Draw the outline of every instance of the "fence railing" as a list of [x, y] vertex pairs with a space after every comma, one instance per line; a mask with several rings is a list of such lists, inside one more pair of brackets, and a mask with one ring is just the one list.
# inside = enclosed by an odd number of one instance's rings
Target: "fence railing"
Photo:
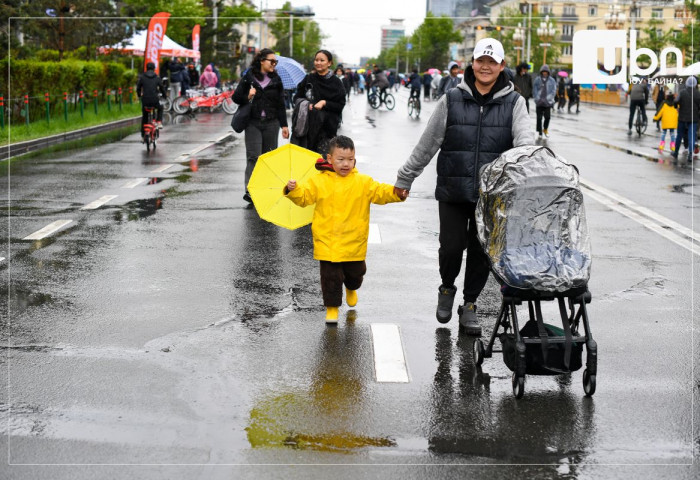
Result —
[[102, 91], [95, 90], [88, 92], [81, 90], [74, 92], [63, 92], [58, 94], [46, 91], [43, 96], [35, 96], [31, 97], [27, 94], [18, 97], [8, 98], [0, 93], [0, 129], [4, 129], [7, 124], [24, 123], [29, 126], [30, 122], [43, 121], [49, 123], [57, 121], [68, 122], [69, 112], [80, 112], [80, 116], [84, 117], [86, 109], [91, 106], [95, 115], [99, 115], [101, 111], [110, 111], [114, 109], [122, 110], [124, 104], [132, 104], [137, 101], [134, 87], [123, 88], [119, 87]]

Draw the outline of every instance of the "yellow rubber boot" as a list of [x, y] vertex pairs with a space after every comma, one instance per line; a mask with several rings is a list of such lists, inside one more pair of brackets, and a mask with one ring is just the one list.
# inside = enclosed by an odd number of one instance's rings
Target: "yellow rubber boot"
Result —
[[346, 288], [346, 301], [348, 306], [352, 307], [356, 306], [358, 299], [357, 291], [355, 290], [351, 290]]
[[338, 320], [338, 312], [339, 308], [337, 307], [327, 307], [326, 319], [326, 323], [329, 324], [337, 324]]

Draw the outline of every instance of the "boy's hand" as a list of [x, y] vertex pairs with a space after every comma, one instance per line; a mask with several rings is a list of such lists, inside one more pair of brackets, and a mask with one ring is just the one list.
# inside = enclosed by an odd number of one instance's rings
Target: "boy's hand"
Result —
[[292, 191], [295, 189], [297, 184], [295, 180], [289, 180], [287, 184], [287, 191], [291, 192]]
[[396, 187], [394, 187], [394, 192], [403, 202], [409, 195], [409, 190]]

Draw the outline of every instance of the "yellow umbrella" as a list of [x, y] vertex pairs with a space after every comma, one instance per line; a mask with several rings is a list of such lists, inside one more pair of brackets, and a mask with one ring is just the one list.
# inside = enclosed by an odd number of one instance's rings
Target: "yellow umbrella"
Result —
[[365, 73], [366, 71], [366, 69], [364, 68], [360, 68], [362, 69], [358, 69], [356, 72], [359, 74]]
[[320, 155], [314, 152], [292, 144], [287, 144], [259, 157], [248, 184], [248, 190], [260, 218], [287, 229], [293, 230], [311, 223], [315, 205], [300, 207], [296, 205], [284, 195], [284, 188], [289, 180], [293, 179], [300, 183], [319, 173], [315, 168], [315, 164]]

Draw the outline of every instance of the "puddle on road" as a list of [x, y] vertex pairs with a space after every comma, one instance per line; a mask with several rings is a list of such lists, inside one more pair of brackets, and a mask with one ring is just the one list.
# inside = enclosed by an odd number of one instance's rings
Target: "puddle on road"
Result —
[[153, 198], [136, 200], [126, 204], [119, 210], [115, 212], [114, 219], [119, 222], [126, 220], [127, 221], [135, 221], [150, 217], [163, 207], [163, 202], [165, 195], [160, 195]]
[[688, 193], [685, 189], [690, 187], [691, 189], [693, 186], [693, 184], [681, 184], [679, 185], [673, 185], [669, 186], [669, 190], [674, 193]]

